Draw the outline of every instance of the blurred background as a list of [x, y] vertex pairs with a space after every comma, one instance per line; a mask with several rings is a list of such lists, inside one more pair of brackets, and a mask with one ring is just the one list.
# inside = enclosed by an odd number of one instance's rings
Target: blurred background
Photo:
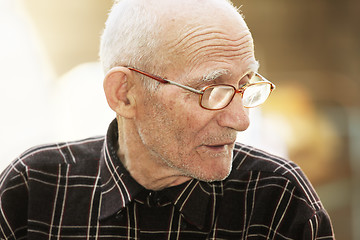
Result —
[[[264, 106], [251, 112], [252, 124], [247, 132], [239, 134], [239, 141], [259, 147], [271, 152], [291, 159], [300, 165], [318, 192], [332, 219], [337, 239], [344, 240], [360, 239], [360, 52], [360, 0], [314, 0], [293, 1], [243, 0], [233, 2], [241, 8], [255, 41], [255, 53], [261, 65], [260, 72], [277, 85], [277, 89]], [[0, 166], [1, 170], [28, 147], [49, 142], [74, 140], [94, 135], [103, 135], [114, 115], [108, 108], [102, 89], [103, 74], [98, 61], [99, 37], [113, 0], [0, 0], [0, 107], [1, 111], [0, 126]]]

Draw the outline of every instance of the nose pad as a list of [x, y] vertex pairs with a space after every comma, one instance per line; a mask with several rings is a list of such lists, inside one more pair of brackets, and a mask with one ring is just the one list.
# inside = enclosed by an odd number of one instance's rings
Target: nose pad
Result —
[[230, 104], [225, 108], [221, 110], [220, 111], [218, 117], [218, 123], [220, 126], [227, 127], [234, 129], [238, 131], [244, 131], [248, 128], [250, 124], [249, 113], [249, 109], [244, 107], [242, 103], [242, 98], [241, 94], [235, 94], [235, 95]]

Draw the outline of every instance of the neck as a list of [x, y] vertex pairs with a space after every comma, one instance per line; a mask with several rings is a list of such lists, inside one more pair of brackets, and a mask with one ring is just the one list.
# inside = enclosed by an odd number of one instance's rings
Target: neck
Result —
[[182, 175], [179, 171], [169, 166], [158, 156], [147, 149], [141, 139], [141, 138], [137, 132], [132, 120], [130, 120], [118, 117], [119, 140], [118, 138], [119, 146], [118, 155], [122, 163], [136, 181], [141, 185], [147, 189], [154, 190], [160, 190], [169, 187], [179, 185], [191, 179], [190, 177]]

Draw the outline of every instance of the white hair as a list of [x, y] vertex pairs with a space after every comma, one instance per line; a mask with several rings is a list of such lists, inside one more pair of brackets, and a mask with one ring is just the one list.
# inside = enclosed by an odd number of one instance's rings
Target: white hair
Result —
[[[163, 18], [161, 18], [161, 12], [156, 11], [158, 2], [146, 0], [117, 0], [110, 11], [101, 39], [100, 50], [99, 55], [105, 72], [116, 66], [125, 66], [138, 68], [156, 74], [160, 74], [163, 68], [162, 64], [166, 61], [166, 52], [164, 52], [162, 47], [166, 39], [161, 38], [162, 27], [165, 23]], [[157, 85], [157, 81], [143, 81], [146, 87], [153, 87]], [[225, 3], [237, 11], [230, 0], [219, 0]]]
[[147, 10], [144, 1], [122, 0], [115, 3], [110, 12], [101, 38], [100, 51], [99, 55], [105, 72], [116, 66], [123, 66], [136, 67], [142, 69], [146, 69], [150, 66], [153, 59], [153, 56], [159, 44], [159, 40], [156, 36], [157, 24], [157, 16], [148, 11]]

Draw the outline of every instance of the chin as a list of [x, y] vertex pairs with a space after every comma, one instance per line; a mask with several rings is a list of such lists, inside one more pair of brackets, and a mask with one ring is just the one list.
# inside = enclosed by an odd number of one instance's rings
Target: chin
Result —
[[216, 154], [212, 154], [214, 153], [209, 154], [205, 150], [204, 154], [200, 154], [201, 160], [195, 161], [197, 162], [192, 162], [192, 165], [189, 164], [187, 168], [191, 174], [191, 177], [199, 180], [208, 182], [219, 181], [226, 179], [229, 175], [232, 169], [232, 152], [223, 152]]
[[231, 171], [231, 164], [230, 167], [226, 168], [218, 169], [218, 171], [214, 171], [214, 169], [210, 169], [210, 171], [204, 172], [198, 174], [194, 174], [191, 177], [196, 179], [202, 181], [208, 182], [221, 181], [227, 178], [229, 175]]

